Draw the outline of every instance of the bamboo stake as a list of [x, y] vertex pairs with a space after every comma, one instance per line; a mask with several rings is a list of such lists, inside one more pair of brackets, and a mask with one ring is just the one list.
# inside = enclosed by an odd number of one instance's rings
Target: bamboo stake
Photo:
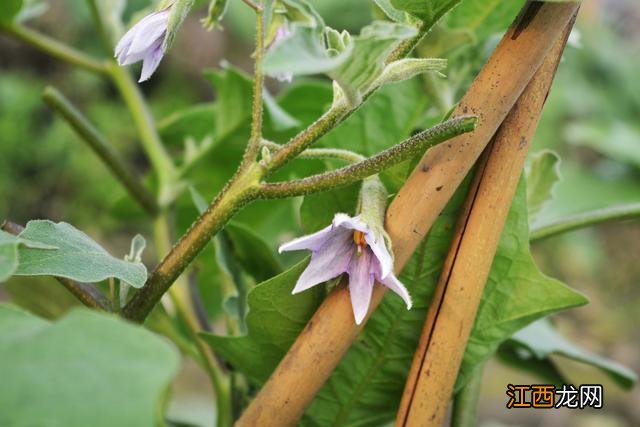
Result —
[[[386, 225], [393, 243], [395, 254], [395, 271], [400, 272], [415, 249], [426, 234], [453, 193], [508, 113], [577, 9], [575, 3], [547, 3], [533, 2], [526, 5], [520, 17], [504, 37], [452, 116], [479, 115], [480, 121], [475, 131], [453, 139], [428, 151], [388, 209]], [[236, 426], [285, 426], [294, 425], [342, 358], [364, 325], [356, 326], [352, 317], [349, 293], [344, 283], [329, 294], [292, 346], [272, 375], [238, 421]], [[386, 290], [383, 286], [375, 285], [369, 315], [379, 304]]]
[[560, 38], [507, 117], [483, 155], [457, 225], [455, 235], [426, 318], [425, 324], [405, 387], [396, 420], [396, 426], [438, 426], [442, 424], [483, 291], [500, 238], [524, 164], [527, 153], [568, 36], [573, 24], [569, 23], [564, 36]]

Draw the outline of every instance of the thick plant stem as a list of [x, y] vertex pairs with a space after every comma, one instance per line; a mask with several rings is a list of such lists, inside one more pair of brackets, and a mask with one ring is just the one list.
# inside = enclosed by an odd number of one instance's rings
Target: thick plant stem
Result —
[[[109, 300], [95, 285], [78, 282], [67, 278], [55, 277], [56, 280], [62, 285], [84, 305], [87, 307], [104, 311], [110, 311], [111, 304]], [[15, 235], [19, 235], [24, 229], [21, 225], [13, 223], [5, 220], [0, 226], [0, 230], [2, 230]]]
[[56, 58], [75, 66], [99, 74], [105, 74], [108, 72], [107, 63], [95, 59], [67, 45], [38, 32], [17, 24], [11, 24], [4, 26], [0, 25], [0, 31], [4, 31], [15, 38], [48, 54]]
[[130, 113], [144, 149], [160, 182], [161, 193], [159, 198], [161, 206], [170, 199], [170, 187], [174, 182], [177, 172], [173, 162], [165, 148], [157, 132], [154, 119], [138, 87], [131, 77], [127, 70], [119, 66], [114, 61], [109, 64], [109, 75], [117, 88]]
[[[213, 354], [210, 347], [204, 343], [198, 334], [200, 327], [188, 294], [188, 283], [179, 276], [169, 293], [177, 314], [182, 320], [200, 356], [201, 362], [211, 381], [216, 397], [216, 403], [218, 427], [227, 427], [231, 425], [231, 408], [229, 379], [223, 368]], [[171, 249], [171, 238], [167, 219], [164, 214], [154, 220], [154, 240], [159, 258]]]
[[176, 244], [151, 274], [144, 287], [137, 292], [123, 310], [125, 317], [134, 321], [142, 322], [151, 310], [173, 283], [211, 239], [241, 207], [247, 204], [256, 198], [256, 191], [261, 174], [262, 168], [254, 163], [250, 167], [236, 175], [216, 198], [209, 207], [196, 221], [187, 232]]
[[530, 241], [538, 240], [577, 229], [583, 228], [605, 222], [609, 222], [640, 218], [640, 203], [631, 203], [631, 204], [609, 207], [567, 216], [545, 224], [537, 225], [533, 226], [530, 233]]
[[262, 184], [260, 191], [260, 197], [267, 198], [282, 198], [309, 194], [352, 183], [377, 173], [389, 167], [420, 154], [430, 147], [464, 133], [472, 131], [475, 127], [477, 122], [477, 118], [463, 116], [448, 121], [415, 135], [400, 143], [369, 158], [356, 163], [336, 170], [295, 181], [269, 184]]
[[251, 128], [250, 139], [242, 160], [241, 169], [248, 167], [251, 163], [255, 161], [259, 151], [262, 139], [263, 111], [263, 97], [264, 77], [262, 69], [262, 65], [264, 52], [264, 43], [265, 33], [262, 7], [260, 2], [260, 7], [256, 12], [256, 45], [255, 54], [254, 81]]
[[477, 405], [481, 388], [484, 369], [484, 362], [477, 367], [463, 388], [455, 395], [452, 414], [451, 427], [473, 427], [478, 424], [477, 415]]
[[126, 188], [131, 196], [151, 217], [155, 217], [159, 210], [155, 198], [131, 172], [114, 148], [106, 139], [70, 101], [55, 88], [47, 87], [43, 94], [43, 98], [48, 105], [64, 119], [74, 130], [78, 135], [98, 156], [109, 169], [117, 180]]

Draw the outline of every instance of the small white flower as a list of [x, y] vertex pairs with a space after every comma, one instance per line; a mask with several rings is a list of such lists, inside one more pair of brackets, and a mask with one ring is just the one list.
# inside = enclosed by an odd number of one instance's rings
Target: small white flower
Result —
[[310, 263], [299, 278], [292, 293], [296, 294], [345, 273], [349, 274], [349, 286], [353, 311], [356, 324], [360, 324], [366, 316], [370, 303], [374, 282], [377, 281], [392, 290], [404, 300], [408, 310], [412, 305], [411, 299], [407, 290], [393, 273], [393, 260], [386, 246], [384, 237], [376, 233], [360, 216], [352, 217], [342, 213], [337, 213], [331, 225], [315, 233], [294, 240], [279, 247], [279, 252], [308, 249], [312, 252]]
[[158, 67], [164, 55], [163, 45], [166, 35], [170, 8], [149, 14], [132, 27], [122, 38], [117, 45], [115, 51], [115, 55], [118, 61], [121, 66], [132, 64], [139, 61], [143, 61], [143, 66], [139, 83], [148, 80]]

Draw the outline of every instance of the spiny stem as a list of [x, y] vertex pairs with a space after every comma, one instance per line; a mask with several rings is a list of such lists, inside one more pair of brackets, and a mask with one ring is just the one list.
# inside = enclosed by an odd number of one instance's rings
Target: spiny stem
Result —
[[537, 226], [532, 227], [530, 234], [530, 240], [540, 240], [551, 236], [605, 222], [619, 221], [630, 219], [640, 218], [640, 203], [632, 203], [624, 205], [610, 207], [567, 216], [551, 222]]
[[159, 209], [154, 197], [130, 171], [115, 149], [106, 139], [70, 101], [54, 87], [47, 87], [43, 94], [44, 101], [69, 124], [78, 135], [98, 156], [109, 169], [116, 179], [126, 188], [133, 199], [152, 217], [158, 214]]
[[309, 194], [352, 183], [375, 174], [389, 167], [420, 154], [432, 146], [464, 133], [471, 131], [475, 128], [477, 121], [475, 117], [464, 116], [452, 119], [409, 138], [402, 142], [367, 159], [346, 167], [294, 181], [262, 184], [259, 190], [259, 196], [263, 198], [283, 198]]
[[[104, 311], [110, 311], [111, 304], [109, 300], [95, 285], [78, 282], [67, 278], [55, 277], [56, 280], [61, 284], [84, 305], [87, 307]], [[2, 230], [15, 235], [19, 235], [24, 229], [21, 225], [13, 223], [5, 220], [0, 226], [0, 230]]]
[[7, 25], [0, 25], [0, 31], [3, 31], [21, 41], [67, 63], [98, 74], [107, 74], [107, 67], [106, 63], [99, 61], [65, 44], [38, 32], [17, 24], [9, 24]]
[[250, 163], [255, 161], [259, 151], [262, 138], [263, 112], [263, 95], [264, 77], [262, 69], [262, 63], [264, 51], [264, 37], [265, 33], [262, 7], [256, 11], [256, 40], [253, 97], [252, 112], [251, 133], [249, 142], [242, 161], [241, 169], [246, 168]]

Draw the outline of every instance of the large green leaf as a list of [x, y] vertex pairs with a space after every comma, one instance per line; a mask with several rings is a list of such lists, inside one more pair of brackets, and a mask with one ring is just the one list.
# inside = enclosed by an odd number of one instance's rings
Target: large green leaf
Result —
[[89, 237], [69, 224], [63, 222], [57, 223], [46, 220], [37, 220], [29, 222], [20, 235], [21, 238], [38, 242], [58, 248], [54, 250], [19, 247], [19, 264], [14, 274], [27, 276], [34, 275], [47, 275], [63, 277], [84, 282], [95, 283], [110, 278], [116, 278], [124, 281], [137, 288], [142, 287], [147, 279], [147, 271], [144, 264], [129, 262], [114, 257]]
[[546, 360], [552, 355], [558, 355], [597, 367], [607, 374], [618, 384], [628, 389], [637, 381], [637, 375], [628, 368], [615, 362], [587, 351], [570, 342], [557, 332], [549, 320], [545, 319], [538, 321], [515, 333], [508, 343], [526, 351], [527, 359]]
[[19, 244], [29, 248], [36, 248], [46, 250], [55, 250], [57, 247], [30, 240], [13, 235], [2, 230], [0, 230], [0, 282], [5, 280], [12, 275], [13, 275], [19, 264], [18, 250]]
[[77, 309], [55, 323], [50, 323], [10, 305], [0, 305], [0, 375], [2, 382], [0, 389], [0, 426], [64, 426], [68, 427], [103, 426], [154, 426], [158, 420], [162, 396], [178, 366], [178, 354], [163, 340], [139, 326], [135, 326], [111, 316], [81, 309]]
[[255, 287], [248, 295], [249, 312], [247, 316], [248, 335], [239, 337], [224, 337], [205, 333], [201, 334], [214, 350], [240, 371], [244, 373], [256, 384], [262, 384], [268, 377], [319, 304], [323, 295], [322, 289], [318, 286], [312, 290], [296, 295], [290, 294], [299, 276], [309, 262], [305, 260], [279, 275]]
[[[400, 276], [414, 299], [414, 308], [408, 312], [400, 299], [392, 295], [386, 297], [308, 411], [307, 416], [310, 425], [380, 425], [393, 420], [432, 292], [440, 273], [442, 260], [448, 250], [458, 211], [465, 192], [459, 191], [443, 213]], [[549, 313], [585, 303], [585, 298], [553, 279], [546, 277], [537, 269], [529, 252], [526, 218], [525, 188], [521, 183], [506, 224], [462, 363], [456, 388], [462, 386], [476, 366], [493, 354], [499, 344], [525, 325]]]

